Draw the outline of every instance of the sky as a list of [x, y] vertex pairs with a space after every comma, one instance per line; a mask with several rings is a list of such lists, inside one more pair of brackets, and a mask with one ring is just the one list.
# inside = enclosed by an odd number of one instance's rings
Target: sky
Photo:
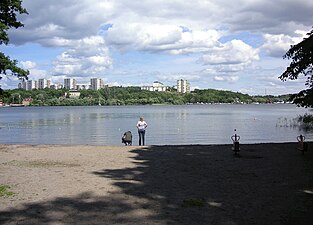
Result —
[[[21, 28], [9, 30], [10, 45], [0, 45], [0, 51], [17, 60], [19, 66], [30, 71], [29, 80], [50, 79], [54, 84], [63, 82], [64, 78], [75, 78], [79, 84], [90, 84], [90, 78], [102, 78], [105, 84], [117, 86], [136, 86], [151, 85], [156, 80], [167, 86], [176, 86], [176, 79], [188, 79], [192, 89], [209, 89], [227, 90], [254, 95], [277, 95], [294, 93], [306, 88], [304, 78], [293, 81], [282, 82], [279, 78], [291, 61], [282, 58], [291, 46], [302, 41], [313, 27], [313, 0], [195, 0], [87, 0], [24, 0], [22, 4], [29, 14], [17, 17], [25, 26]], [[0, 82], [2, 89], [15, 89], [19, 81], [14, 77], [4, 77]]]

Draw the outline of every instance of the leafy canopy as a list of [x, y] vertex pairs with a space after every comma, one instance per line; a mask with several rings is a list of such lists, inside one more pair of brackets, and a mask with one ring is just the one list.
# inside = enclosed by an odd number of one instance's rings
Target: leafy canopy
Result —
[[307, 78], [305, 84], [309, 88], [304, 90], [303, 90], [298, 93], [291, 96], [291, 100], [296, 104], [300, 106], [309, 107], [313, 107], [313, 30], [308, 33], [308, 37], [304, 38], [301, 42], [297, 44], [292, 46], [289, 50], [284, 56], [283, 58], [291, 59], [292, 61], [283, 74], [279, 78], [284, 81], [288, 79], [293, 80], [298, 79], [298, 76], [301, 75], [305, 76]]
[[[18, 28], [24, 25], [16, 19], [17, 14], [28, 14], [26, 10], [22, 6], [22, 0], [1, 0], [0, 3], [0, 45], [5, 44], [6, 46], [9, 42], [8, 31], [11, 28]], [[12, 59], [4, 54], [5, 53], [0, 52], [0, 80], [3, 75], [13, 75], [19, 77], [25, 77], [26, 79], [30, 72], [22, 69], [17, 66], [17, 61]]]

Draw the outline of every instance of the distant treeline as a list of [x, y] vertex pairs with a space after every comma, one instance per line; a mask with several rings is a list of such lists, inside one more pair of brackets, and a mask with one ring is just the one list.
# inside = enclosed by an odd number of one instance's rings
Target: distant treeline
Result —
[[179, 104], [225, 103], [231, 103], [238, 104], [243, 103], [247, 104], [254, 103], [266, 103], [285, 102], [289, 100], [289, 95], [277, 96], [253, 96], [236, 92], [210, 89], [202, 90], [197, 89], [187, 94], [183, 94], [177, 93], [175, 89], [167, 92], [153, 92], [139, 89], [141, 87], [108, 87], [97, 91], [93, 90], [80, 90], [80, 94], [79, 98], [69, 98], [69, 90], [63, 89], [58, 90], [48, 89], [27, 91], [22, 89], [6, 90], [1, 90], [0, 97], [5, 104], [16, 104], [21, 103], [23, 99], [29, 98], [33, 99], [30, 103], [31, 106], [78, 106], [107, 105], [141, 105], [162, 104], [181, 105]]

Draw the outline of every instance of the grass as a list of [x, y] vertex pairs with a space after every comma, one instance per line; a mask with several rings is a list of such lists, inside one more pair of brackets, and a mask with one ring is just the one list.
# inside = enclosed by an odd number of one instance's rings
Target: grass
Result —
[[308, 131], [313, 130], [313, 115], [305, 113], [304, 115], [299, 115], [295, 118], [291, 119], [286, 119], [288, 118], [284, 117], [279, 118], [276, 124], [276, 127], [286, 127], [295, 128], [301, 130]]
[[15, 193], [7, 190], [11, 188], [9, 186], [0, 184], [0, 197], [10, 197], [15, 195]]

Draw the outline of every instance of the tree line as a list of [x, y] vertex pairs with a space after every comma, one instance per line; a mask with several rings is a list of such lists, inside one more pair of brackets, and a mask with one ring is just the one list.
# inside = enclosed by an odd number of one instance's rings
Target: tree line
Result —
[[238, 92], [227, 91], [211, 89], [201, 90], [197, 89], [187, 94], [182, 94], [178, 93], [174, 90], [166, 92], [153, 92], [145, 90], [141, 90], [140, 87], [108, 87], [98, 90], [81, 90], [79, 98], [69, 98], [69, 90], [65, 89], [61, 89], [57, 90], [51, 89], [33, 90], [29, 91], [21, 89], [7, 90], [2, 90], [0, 97], [5, 104], [17, 104], [22, 103], [22, 100], [27, 98], [31, 99], [30, 106], [75, 106], [112, 105], [145, 105], [160, 104], [179, 105], [186, 104], [229, 103], [242, 103], [246, 104], [255, 103], [265, 103], [284, 102], [288, 101], [289, 95], [275, 96], [251, 96], [247, 94], [243, 94]]

